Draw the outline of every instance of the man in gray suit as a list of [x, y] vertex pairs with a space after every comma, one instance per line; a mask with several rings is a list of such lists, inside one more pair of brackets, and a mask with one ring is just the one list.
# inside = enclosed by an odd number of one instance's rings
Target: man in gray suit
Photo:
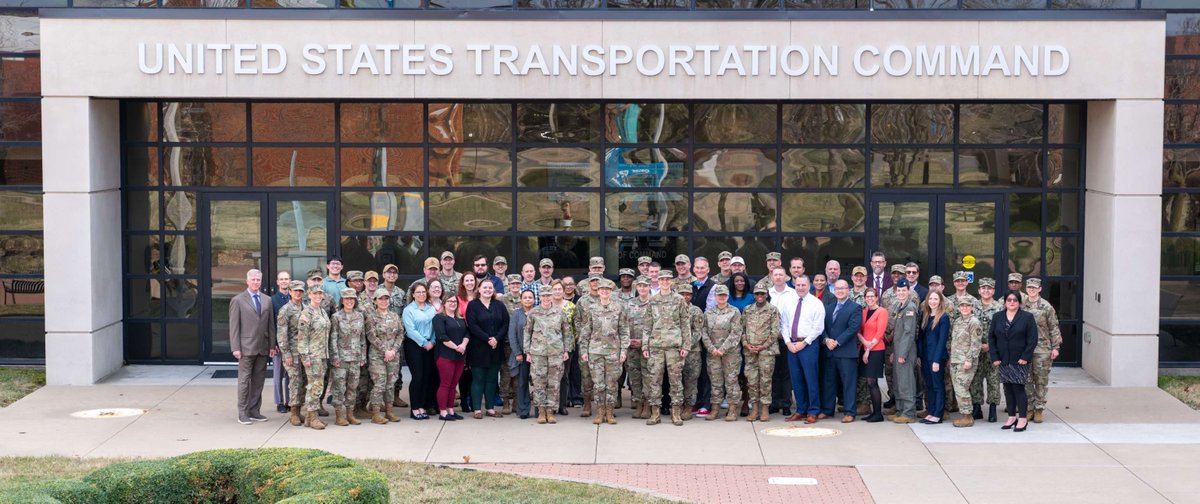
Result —
[[275, 356], [275, 324], [270, 302], [260, 290], [262, 282], [262, 272], [252, 268], [246, 275], [247, 290], [233, 297], [229, 306], [229, 319], [230, 339], [232, 354], [238, 361], [238, 422], [246, 426], [253, 421], [263, 422], [267, 420], [260, 412], [267, 360]]

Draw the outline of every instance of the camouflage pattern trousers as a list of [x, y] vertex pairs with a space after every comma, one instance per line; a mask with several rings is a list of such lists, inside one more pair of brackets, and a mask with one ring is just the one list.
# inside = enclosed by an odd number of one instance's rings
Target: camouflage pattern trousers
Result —
[[321, 402], [325, 387], [325, 377], [327, 369], [327, 359], [310, 359], [310, 365], [304, 367], [307, 383], [305, 387], [305, 393], [304, 410], [308, 412], [314, 412], [321, 408]]
[[772, 390], [772, 377], [775, 365], [775, 356], [764, 352], [756, 353], [748, 351], [745, 358], [745, 374], [748, 385], [748, 400], [750, 404], [770, 405]]
[[507, 364], [511, 358], [511, 348], [506, 345], [504, 352], [504, 360], [505, 364], [500, 374], [499, 383], [499, 395], [506, 403], [515, 398], [515, 391], [514, 382], [515, 378], [509, 373]]
[[530, 362], [530, 375], [532, 406], [547, 408], [551, 410], [557, 410], [559, 406], [559, 398], [561, 378], [563, 374], [565, 364], [560, 355], [551, 355], [547, 356], [533, 355]]
[[698, 349], [694, 351], [689, 351], [688, 355], [684, 361], [683, 372], [683, 377], [684, 404], [690, 405], [694, 405], [697, 400], [699, 379], [702, 372], [702, 349]]
[[632, 400], [640, 402], [644, 400], [645, 396], [644, 383], [644, 360], [640, 348], [630, 348], [627, 352], [627, 359], [625, 363], [626, 373], [631, 393]]
[[341, 362], [341, 367], [332, 367], [332, 404], [336, 407], [353, 407], [356, 403], [361, 375], [361, 367], [359, 362]]
[[615, 406], [617, 394], [620, 392], [619, 383], [622, 368], [619, 354], [606, 355], [588, 354], [587, 368], [592, 379], [594, 387], [593, 392], [595, 401], [600, 405]]
[[290, 355], [285, 355], [283, 359], [283, 365], [289, 378], [288, 389], [288, 404], [295, 407], [303, 406], [306, 377], [299, 354], [291, 354], [292, 362], [291, 366], [287, 364], [287, 358]]
[[[999, 403], [1001, 398], [1000, 388], [1000, 384], [998, 376], [998, 367], [992, 365], [988, 351], [981, 352], [976, 364], [976, 372], [972, 381], [970, 393], [973, 404], [985, 404], [995, 405]], [[986, 397], [984, 387], [986, 382]]]
[[1029, 380], [1026, 385], [1026, 389], [1029, 400], [1029, 411], [1039, 411], [1044, 410], [1047, 400], [1047, 392], [1051, 367], [1053, 361], [1049, 353], [1043, 353], [1035, 351], [1031, 362]]
[[368, 369], [372, 386], [369, 405], [384, 408], [391, 404], [393, 398], [392, 393], [394, 384], [400, 373], [400, 360], [396, 359], [390, 362], [385, 362], [382, 356], [372, 356], [369, 361]]
[[662, 401], [662, 385], [665, 373], [669, 382], [672, 406], [679, 406], [683, 404], [683, 374], [684, 358], [679, 355], [680, 348], [650, 348], [647, 361], [646, 398], [653, 405], [660, 405]]
[[711, 385], [711, 408], [714, 412], [722, 402], [728, 401], [729, 409], [737, 409], [742, 395], [738, 380], [742, 363], [742, 355], [735, 349], [719, 357], [708, 355], [708, 373]]
[[962, 415], [967, 416], [972, 415], [972, 397], [970, 390], [974, 377], [977, 373], [977, 366], [973, 363], [971, 369], [964, 369], [964, 364], [950, 364], [950, 375], [957, 400], [958, 410]]

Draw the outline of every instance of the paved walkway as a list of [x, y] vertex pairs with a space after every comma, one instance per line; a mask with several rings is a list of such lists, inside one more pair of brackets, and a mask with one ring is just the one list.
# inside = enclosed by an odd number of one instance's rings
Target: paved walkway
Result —
[[[46, 386], [0, 412], [0, 455], [60, 455], [90, 457], [163, 457], [209, 448], [283, 446], [320, 448], [357, 458], [383, 458], [446, 464], [499, 464], [480, 467], [546, 476], [559, 476], [641, 489], [686, 500], [713, 500], [708, 482], [679, 489], [674, 481], [675, 466], [697, 466], [680, 474], [684, 481], [703, 481], [709, 466], [734, 466], [753, 482], [751, 502], [770, 502], [777, 485], [763, 484], [766, 477], [817, 474], [818, 487], [786, 486], [788, 497], [833, 487], [837, 471], [852, 468], [874, 502], [1137, 502], [1200, 502], [1194, 481], [1200, 454], [1200, 415], [1158, 389], [1102, 388], [1078, 369], [1055, 369], [1047, 421], [1019, 435], [984, 422], [968, 429], [938, 426], [823, 422], [816, 425], [839, 430], [836, 436], [810, 438], [768, 436], [767, 429], [789, 425], [776, 415], [770, 423], [690, 420], [683, 428], [665, 424], [651, 427], [631, 418], [629, 408], [618, 410], [618, 426], [596, 426], [573, 410], [555, 426], [541, 426], [515, 417], [454, 422], [404, 420], [398, 424], [329, 428], [321, 432], [289, 426], [284, 415], [268, 412], [270, 421], [243, 427], [233, 417], [234, 379], [212, 379], [213, 368], [186, 366], [129, 366], [102, 384], [88, 387]], [[84, 409], [145, 408], [143, 415], [83, 419], [70, 415]], [[628, 464], [655, 464], [644, 476], [627, 472]], [[853, 499], [852, 477], [842, 492]], [[721, 502], [745, 500], [717, 498]]]

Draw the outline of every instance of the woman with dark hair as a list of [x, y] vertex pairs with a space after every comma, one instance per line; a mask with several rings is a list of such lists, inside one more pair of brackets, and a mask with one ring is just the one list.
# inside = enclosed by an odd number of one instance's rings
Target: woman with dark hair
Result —
[[459, 383], [465, 363], [465, 354], [469, 342], [465, 321], [459, 313], [457, 305], [459, 301], [458, 297], [452, 296], [443, 301], [443, 310], [433, 318], [433, 330], [437, 344], [435, 351], [437, 368], [440, 380], [437, 395], [439, 414], [439, 420], [446, 421], [459, 420], [463, 418], [454, 412], [454, 404], [455, 384]]
[[534, 295], [531, 289], [519, 290], [519, 304], [510, 311], [510, 320], [508, 332], [508, 343], [510, 350], [509, 372], [515, 377], [516, 399], [515, 411], [521, 419], [528, 419], [531, 410], [530, 393], [530, 365], [525, 356], [525, 350], [523, 346], [524, 329], [528, 312], [534, 308]]
[[740, 311], [744, 311], [746, 307], [754, 303], [754, 297], [752, 292], [753, 284], [748, 275], [744, 273], [733, 273], [730, 278], [725, 284], [729, 290], [729, 298], [728, 303], [736, 308]]
[[410, 395], [410, 418], [417, 420], [429, 419], [426, 409], [437, 408], [436, 395], [438, 384], [434, 355], [434, 339], [432, 323], [437, 311], [429, 302], [428, 286], [422, 279], [410, 286], [411, 301], [404, 309], [402, 319], [405, 331], [405, 338], [403, 344], [404, 356], [411, 372]]
[[823, 273], [816, 273], [813, 275], [812, 286], [812, 295], [823, 302], [825, 302], [823, 297], [828, 291], [828, 277]]
[[940, 292], [931, 290], [922, 304], [922, 312], [918, 332], [918, 347], [921, 351], [920, 357], [923, 376], [927, 387], [928, 415], [920, 422], [926, 424], [942, 424], [946, 395], [944, 378], [946, 362], [948, 358], [947, 345], [951, 324], [949, 315], [945, 311], [945, 299]]
[[463, 275], [459, 282], [456, 295], [458, 302], [459, 317], [465, 317], [466, 308], [478, 295], [478, 290], [479, 278], [471, 272]]
[[1008, 418], [1002, 428], [1022, 432], [1026, 430], [1028, 421], [1027, 415], [1028, 403], [1025, 386], [1029, 377], [1029, 364], [1038, 341], [1038, 330], [1033, 315], [1021, 309], [1022, 297], [1018, 290], [1010, 290], [1003, 299], [1005, 311], [993, 315], [988, 332], [988, 350], [992, 364], [998, 368], [998, 374], [1004, 390]]
[[495, 410], [499, 374], [504, 355], [504, 343], [508, 337], [509, 315], [507, 309], [502, 302], [495, 298], [494, 285], [490, 282], [480, 282], [478, 290], [479, 296], [469, 304], [466, 311], [467, 327], [470, 336], [471, 344], [466, 358], [472, 370], [471, 395], [471, 404], [474, 409], [474, 418], [482, 419], [485, 413], [488, 417], [501, 418], [501, 414]]
[[883, 377], [883, 360], [885, 347], [884, 336], [888, 323], [889, 315], [887, 310], [879, 306], [877, 292], [873, 289], [867, 289], [864, 294], [865, 305], [862, 312], [863, 322], [858, 335], [861, 352], [861, 358], [862, 364], [859, 369], [859, 375], [867, 380], [872, 412], [864, 421], [872, 423], [881, 422], [885, 419], [882, 412], [882, 396], [878, 381]]

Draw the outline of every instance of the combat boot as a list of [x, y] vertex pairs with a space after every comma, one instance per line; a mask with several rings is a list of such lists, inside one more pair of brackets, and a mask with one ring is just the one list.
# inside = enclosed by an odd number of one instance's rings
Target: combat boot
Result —
[[725, 418], [725, 422], [732, 422], [737, 420], [738, 410], [738, 406], [734, 404], [730, 404], [730, 406], [727, 411], [727, 414]]
[[1037, 423], [1043, 423], [1043, 410], [1032, 410], [1030, 417], [1030, 421]]
[[671, 414], [672, 424], [676, 426], [683, 426], [683, 418], [682, 418], [684, 406], [680, 405], [673, 405], [671, 408]]
[[306, 415], [306, 426], [316, 430], [322, 430], [327, 426], [324, 422], [320, 420], [318, 412], [313, 411], [309, 411]]
[[645, 425], [658, 425], [661, 421], [661, 414], [659, 408], [650, 408], [650, 413], [648, 418]]
[[987, 419], [988, 423], [995, 423], [997, 420], [997, 404], [989, 404], [989, 411]]
[[551, 424], [555, 424], [557, 423], [555, 415], [555, 411], [552, 409], [548, 409], [546, 415], [546, 423]]
[[398, 422], [402, 419], [400, 416], [393, 414], [392, 407], [385, 404], [382, 410], [386, 419], [390, 422]]
[[981, 404], [974, 404], [973, 407], [971, 417], [975, 420], [983, 419], [982, 406]]
[[360, 425], [361, 422], [352, 414], [348, 411], [346, 413], [346, 420], [349, 425]]
[[303, 425], [304, 421], [302, 417], [300, 412], [301, 408], [300, 406], [290, 406], [290, 416], [289, 423], [294, 426], [299, 426]]
[[323, 417], [327, 417], [330, 415], [328, 411], [325, 407], [324, 404], [321, 404], [317, 412], [318, 416]]
[[585, 418], [591, 416], [592, 412], [592, 400], [585, 397], [583, 404], [582, 411], [580, 416]]
[[633, 409], [633, 418], [640, 418], [641, 406], [640, 402], [635, 400], [631, 400], [631, 409]]
[[690, 420], [695, 417], [693, 411], [692, 413], [693, 405], [691, 404], [685, 404], [680, 407], [680, 413], [681, 419], [685, 421]]
[[715, 420], [719, 417], [720, 408], [718, 403], [713, 406], [709, 413], [705, 418], [706, 421], [710, 421]]
[[759, 421], [764, 422], [769, 422], [769, 408], [765, 407], [760, 407], [759, 414]]
[[747, 417], [747, 421], [751, 421], [752, 422], [758, 420], [758, 413], [760, 405], [756, 402], [751, 405], [750, 413]]
[[505, 399], [503, 407], [501, 413], [504, 415], [509, 415], [513, 414], [513, 404], [514, 400], [510, 399]]
[[866, 416], [872, 413], [872, 406], [868, 403], [862, 403], [857, 406], [856, 411], [856, 415], [862, 416]]
[[387, 418], [382, 414], [378, 405], [370, 405], [370, 411], [372, 415], [371, 419], [372, 423], [379, 424], [383, 425], [388, 423]]
[[401, 391], [397, 390], [394, 397], [393, 406], [400, 408], [407, 407], [410, 405], [400, 397], [400, 392]]
[[898, 424], [909, 424], [914, 423], [917, 421], [910, 417], [902, 415], [898, 415], [891, 418], [891, 421]]
[[615, 417], [614, 406], [610, 405], [606, 407], [605, 415], [606, 423], [610, 425], [614, 425], [618, 423], [617, 422]]
[[547, 409], [543, 407], [539, 407], [538, 410], [537, 424], [546, 424]]
[[597, 405], [595, 418], [592, 423], [595, 425], [599, 425], [605, 422], [607, 412], [607, 407], [603, 405]]
[[615, 395], [615, 406], [613, 406], [613, 408], [618, 409], [622, 407], [622, 401], [621, 396], [620, 387], [618, 387], [618, 391]]
[[372, 416], [371, 412], [365, 407], [361, 405], [355, 405], [354, 412], [350, 415], [359, 419], [370, 420]]
[[970, 427], [974, 425], [974, 420], [973, 415], [963, 415], [958, 419], [953, 421], [952, 424], [955, 427]]
[[648, 419], [651, 413], [649, 405], [647, 401], [642, 401], [639, 403], [639, 407], [636, 414], [636, 418], [641, 419]]
[[349, 423], [346, 417], [346, 412], [344, 407], [335, 407], [335, 424], [339, 426], [348, 426]]

